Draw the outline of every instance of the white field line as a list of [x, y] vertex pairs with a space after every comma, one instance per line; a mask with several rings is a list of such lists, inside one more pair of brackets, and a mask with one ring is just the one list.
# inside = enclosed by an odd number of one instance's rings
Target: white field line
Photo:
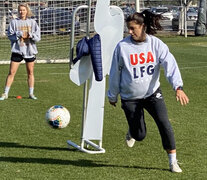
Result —
[[[51, 64], [56, 63], [69, 63], [69, 59], [58, 59], [56, 60], [36, 60], [35, 63], [40, 64], [46, 63], [50, 64], [51, 62]], [[0, 65], [3, 64], [10, 64], [10, 61], [0, 61]], [[21, 64], [25, 64], [25, 61], [21, 61]]]
[[207, 66], [193, 66], [195, 67], [191, 66], [193, 67], [184, 67], [178, 68], [182, 70], [189, 69], [194, 69], [207, 68]]
[[69, 75], [69, 72], [65, 73], [49, 73], [49, 74], [53, 75], [57, 75], [64, 74], [62, 75], [67, 74]]
[[183, 65], [184, 64], [207, 64], [207, 62], [195, 62], [197, 63], [193, 62], [188, 62], [190, 63], [178, 63]]

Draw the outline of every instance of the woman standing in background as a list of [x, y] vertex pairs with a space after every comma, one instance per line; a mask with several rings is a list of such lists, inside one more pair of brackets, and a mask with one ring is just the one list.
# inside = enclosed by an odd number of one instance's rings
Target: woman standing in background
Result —
[[0, 100], [4, 100], [8, 98], [9, 91], [14, 79], [16, 73], [20, 64], [20, 62], [24, 59], [26, 63], [27, 74], [28, 76], [29, 98], [36, 100], [37, 98], [34, 94], [34, 62], [36, 58], [36, 54], [38, 53], [37, 48], [35, 43], [39, 41], [40, 41], [41, 37], [40, 33], [40, 29], [34, 19], [31, 19], [32, 13], [27, 3], [21, 3], [18, 7], [18, 18], [12, 20], [9, 25], [8, 30], [8, 37], [11, 42], [11, 60], [9, 72], [7, 77], [6, 80], [4, 92], [0, 98]]

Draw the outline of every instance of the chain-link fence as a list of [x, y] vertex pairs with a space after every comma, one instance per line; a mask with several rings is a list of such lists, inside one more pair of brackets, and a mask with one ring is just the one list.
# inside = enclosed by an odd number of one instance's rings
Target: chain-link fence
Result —
[[[89, 0], [18, 0], [8, 0], [6, 1], [0, 1], [0, 63], [5, 61], [9, 61], [10, 57], [10, 42], [7, 37], [7, 28], [10, 21], [18, 16], [17, 8], [19, 3], [23, 2], [27, 2], [29, 4], [34, 15], [33, 17], [36, 21], [41, 29], [42, 40], [37, 44], [39, 52], [37, 58], [39, 60], [46, 60], [46, 62], [50, 60], [68, 60], [69, 56], [69, 52], [71, 25], [71, 21], [72, 13], [77, 6], [84, 5], [88, 5]], [[182, 1], [167, 1], [155, 0], [151, 1], [147, 0], [111, 0], [111, 5], [115, 5], [120, 7], [123, 11], [125, 17], [132, 13], [136, 11], [138, 6], [140, 11], [147, 9], [155, 13], [163, 14], [163, 19], [161, 23], [164, 29], [164, 32], [168, 33], [177, 32], [181, 30], [179, 23], [179, 19], [182, 6]], [[86, 26], [87, 18], [87, 9], [82, 9], [78, 11], [75, 20], [75, 36], [76, 42], [84, 36], [86, 31], [87, 25]], [[195, 2], [190, 9], [192, 11], [187, 14], [187, 20], [188, 30], [194, 31], [195, 25], [197, 18], [197, 5]], [[95, 11], [96, 0], [91, 0], [91, 33], [95, 33], [93, 29], [93, 22]], [[125, 33], [127, 30], [125, 26]]]

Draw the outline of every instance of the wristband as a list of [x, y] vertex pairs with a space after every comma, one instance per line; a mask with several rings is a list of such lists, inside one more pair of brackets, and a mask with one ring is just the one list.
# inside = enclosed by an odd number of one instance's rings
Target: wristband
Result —
[[180, 86], [176, 89], [176, 91], [179, 90], [183, 90], [183, 88], [184, 87]]

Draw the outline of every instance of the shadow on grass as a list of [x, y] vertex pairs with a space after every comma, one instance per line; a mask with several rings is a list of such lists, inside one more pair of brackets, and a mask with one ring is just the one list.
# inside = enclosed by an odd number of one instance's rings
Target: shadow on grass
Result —
[[149, 167], [133, 166], [129, 166], [123, 165], [125, 166], [120, 165], [106, 164], [104, 164], [99, 161], [86, 160], [82, 159], [78, 160], [64, 160], [60, 159], [44, 158], [29, 158], [11, 157], [0, 157], [0, 162], [4, 162], [19, 163], [30, 163], [35, 164], [33, 163], [42, 164], [48, 164], [65, 165], [69, 165], [83, 167], [108, 167], [125, 168], [131, 168], [147, 170], [156, 170], [165, 171], [169, 171], [169, 169], [158, 168], [154, 167]]
[[[152, 170], [169, 171], [169, 169], [166, 169], [154, 167], [146, 167], [138, 166], [116, 165], [112, 164], [104, 163], [100, 161], [87, 160], [83, 159], [77, 160], [66, 160], [62, 159], [44, 158], [31, 158], [11, 157], [0, 157], [0, 162], [22, 163], [30, 163], [35, 164], [33, 163], [42, 164], [48, 164], [65, 165], [69, 165], [83, 167], [107, 167], [126, 168], [131, 168], [147, 170]], [[45, 147], [29, 146], [21, 145], [17, 143], [4, 142], [0, 142], [0, 147], [15, 148], [26, 148], [39, 149], [48, 150], [67, 151], [79, 151], [75, 149], [62, 148], [50, 147]]]
[[[35, 146], [30, 146], [22, 145], [17, 143], [5, 142], [0, 142], [0, 147], [15, 148], [25, 148], [34, 149], [49, 150], [64, 151], [69, 151], [69, 148], [63, 148], [55, 147], [51, 147]], [[75, 149], [70, 149], [71, 152], [71, 150], [75, 151]]]

